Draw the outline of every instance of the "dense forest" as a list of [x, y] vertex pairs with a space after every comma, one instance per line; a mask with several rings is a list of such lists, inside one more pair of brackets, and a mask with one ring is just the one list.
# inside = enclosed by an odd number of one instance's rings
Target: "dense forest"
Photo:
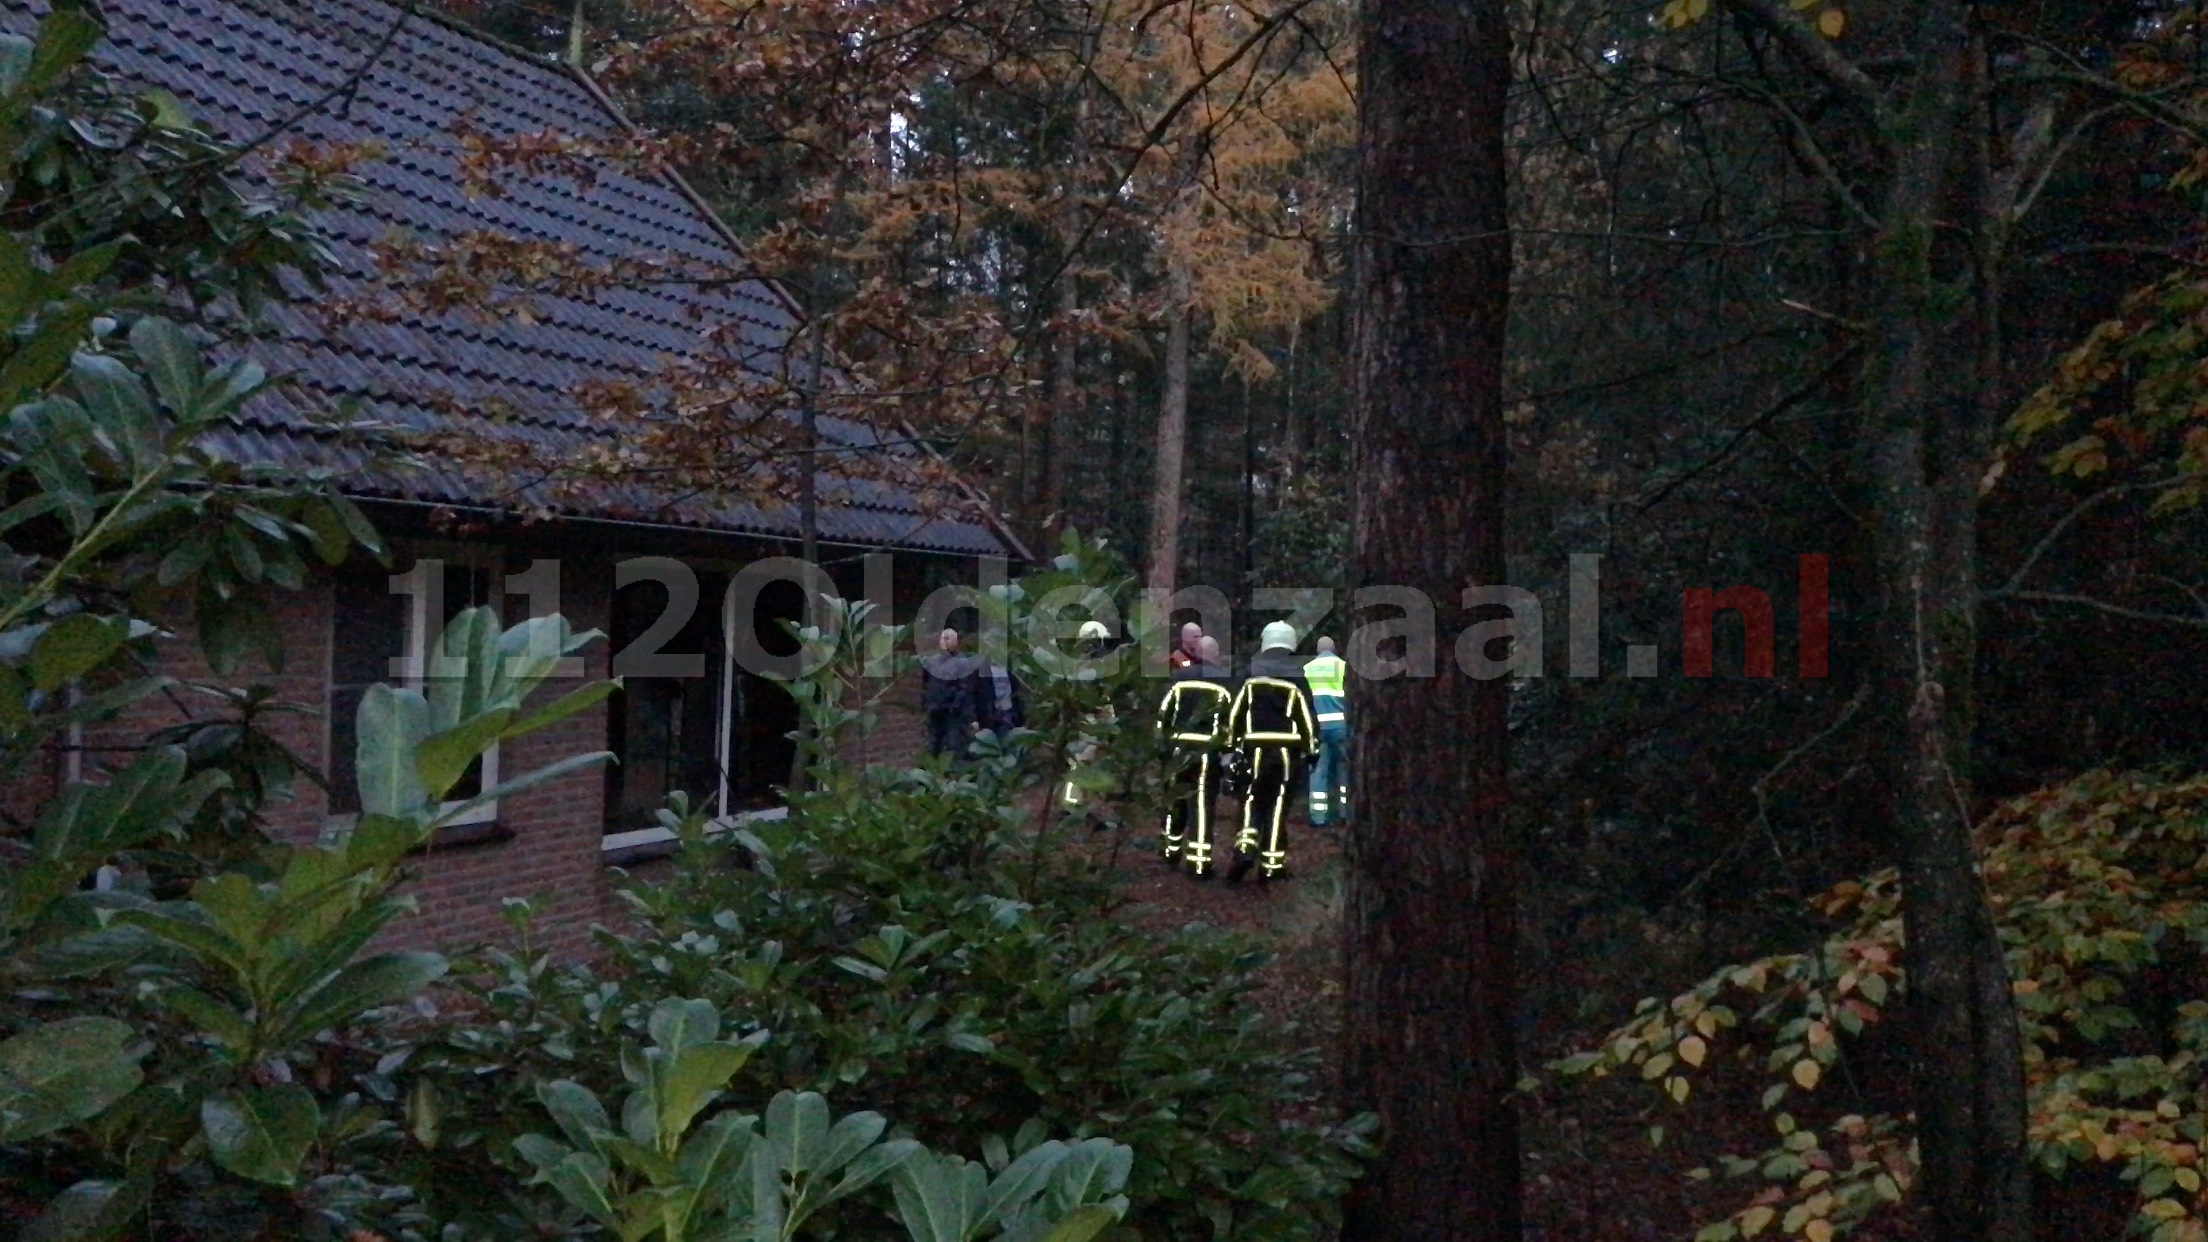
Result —
[[[225, 713], [33, 808], [3, 798], [0, 1206], [23, 1237], [1250, 1239], [2208, 1238], [2207, 778], [2208, 532], [2208, 11], [2181, 0], [1158, 0], [452, 0], [440, 15], [587, 76], [637, 127], [620, 138], [451, 126], [469, 196], [602, 165], [673, 170], [735, 233], [749, 271], [703, 271], [681, 254], [613, 265], [531, 238], [385, 239], [374, 271], [321, 285], [316, 213], [386, 151], [266, 142], [266, 173], [101, 61], [97, 6], [53, 3], [0, 46], [0, 321], [0, 778], [150, 695], [157, 593], [192, 613]], [[619, 453], [545, 460], [519, 438], [412, 448], [577, 489], [640, 476], [814, 513], [828, 418], [928, 454], [836, 450], [834, 471], [975, 504], [1038, 557], [993, 605], [1026, 698], [1023, 743], [908, 770], [841, 757], [886, 709], [852, 603], [813, 616], [788, 821], [723, 838], [679, 795], [659, 816], [686, 846], [582, 962], [541, 949], [519, 898], [512, 944], [370, 955], [418, 858], [487, 748], [604, 702], [611, 684], [541, 690], [592, 635], [470, 611], [452, 622], [462, 689], [362, 703], [363, 826], [341, 841], [263, 847], [261, 803], [318, 776], [260, 739], [257, 602], [384, 543], [339, 480], [241, 473], [197, 446], [273, 378], [248, 361], [260, 304], [318, 287], [347, 315], [528, 317], [530, 301], [765, 275], [806, 312], [770, 367], [725, 323], [656, 381], [579, 388], [586, 417], [649, 416]], [[1155, 679], [1054, 675], [1054, 587], [1131, 603], [1140, 589], [1214, 588], [1235, 607], [1224, 645], [1248, 657], [1282, 587], [1335, 592], [1302, 626], [1346, 641], [1357, 817], [1346, 829], [1299, 828], [1290, 878], [1255, 890], [1160, 881]], [[1053, 813], [1084, 770], [1110, 814]]]

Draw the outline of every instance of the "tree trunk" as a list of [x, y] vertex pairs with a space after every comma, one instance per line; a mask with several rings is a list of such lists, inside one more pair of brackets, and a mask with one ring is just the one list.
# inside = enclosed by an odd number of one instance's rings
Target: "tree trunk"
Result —
[[[1078, 284], [1070, 265], [1059, 277], [1056, 315], [1063, 323], [1053, 339], [1051, 363], [1051, 428], [1049, 438], [1052, 449], [1047, 459], [1041, 497], [1039, 533], [1045, 537], [1036, 547], [1056, 546], [1052, 537], [1065, 520], [1067, 464], [1074, 457], [1082, 408], [1078, 377], [1078, 336], [1070, 326], [1080, 308]], [[1074, 233], [1066, 233], [1069, 246]]]
[[[1878, 766], [1892, 803], [1903, 892], [1917, 1131], [1923, 1163], [1922, 1195], [1940, 1238], [2024, 1242], [2032, 1236], [2020, 1038], [2005, 959], [1977, 868], [1972, 836], [1968, 765], [1976, 643], [1976, 482], [1983, 464], [1981, 422], [1989, 335], [1998, 330], [1986, 299], [1958, 299], [1936, 273], [1936, 231], [1942, 210], [1963, 185], [1963, 133], [1973, 108], [1969, 86], [1970, 38], [1963, 6], [1955, 0], [1931, 0], [1921, 12], [1915, 75], [1874, 258], [1878, 333], [1866, 414], [1876, 571], [1882, 599], [1877, 651], [1885, 741]], [[1978, 358], [1980, 367], [1953, 367], [1948, 358]]]
[[1353, 1242], [1475, 1242], [1521, 1238], [1520, 1161], [1515, 1105], [1514, 858], [1505, 831], [1507, 682], [1473, 680], [1453, 659], [1455, 637], [1480, 618], [1461, 605], [1465, 587], [1504, 580], [1502, 376], [1510, 258], [1505, 192], [1504, 119], [1509, 70], [1508, 5], [1501, 0], [1364, 0], [1360, 33], [1360, 146], [1352, 429], [1353, 583], [1417, 587], [1435, 602], [1443, 655], [1436, 678], [1351, 679], [1359, 810], [1351, 839], [1346, 941], [1348, 1018], [1345, 1077], [1351, 1100], [1381, 1118], [1383, 1155], [1351, 1191], [1343, 1236]]
[[1167, 325], [1164, 386], [1159, 411], [1149, 547], [1148, 586], [1170, 592], [1176, 586], [1187, 436], [1192, 277], [1184, 261], [1176, 255], [1169, 259]]

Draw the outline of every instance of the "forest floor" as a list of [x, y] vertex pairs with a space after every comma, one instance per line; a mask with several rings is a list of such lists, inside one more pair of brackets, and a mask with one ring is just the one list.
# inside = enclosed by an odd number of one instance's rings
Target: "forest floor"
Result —
[[[1289, 823], [1289, 874], [1271, 882], [1199, 881], [1156, 856], [1154, 830], [1140, 825], [1091, 837], [1100, 857], [1110, 858], [1126, 877], [1129, 915], [1160, 931], [1202, 924], [1248, 934], [1271, 949], [1257, 1002], [1295, 1038], [1322, 1049], [1320, 1088], [1330, 1100], [1334, 1096], [1343, 986], [1340, 953], [1345, 891], [1344, 827], [1310, 828], [1299, 811]], [[1745, 1201], [1752, 1188], [1738, 1183], [1713, 1187], [1685, 1176], [1694, 1163], [1671, 1135], [1663, 1146], [1651, 1143], [1651, 1126], [1683, 1123], [1676, 1110], [1652, 1108], [1649, 1094], [1615, 1081], [1593, 1089], [1548, 1087], [1524, 1101], [1527, 1238], [1550, 1242], [1677, 1242]], [[1531, 1068], [1568, 1051], [1564, 1035], [1527, 1031], [1523, 1060]], [[1753, 1150], [1763, 1144], [1754, 1134], [1695, 1134], [1697, 1151]], [[1751, 1099], [1717, 1115], [1756, 1118], [1761, 1114]], [[1906, 1238], [1909, 1234], [1864, 1232], [1863, 1241]], [[1235, 803], [1222, 802], [1222, 815], [1236, 814]]]

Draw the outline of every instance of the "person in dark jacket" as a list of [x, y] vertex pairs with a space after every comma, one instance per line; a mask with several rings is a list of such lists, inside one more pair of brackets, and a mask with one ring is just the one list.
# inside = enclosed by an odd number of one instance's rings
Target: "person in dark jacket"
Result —
[[945, 628], [938, 636], [938, 651], [922, 663], [922, 707], [927, 720], [929, 754], [962, 758], [975, 726], [991, 717], [994, 697], [979, 659], [959, 652], [960, 636], [955, 629]]
[[1264, 627], [1260, 647], [1232, 704], [1229, 721], [1229, 741], [1246, 767], [1248, 787], [1229, 880], [1238, 881], [1254, 865], [1262, 864], [1262, 877], [1271, 878], [1285, 867], [1286, 855], [1282, 835], [1286, 805], [1298, 783], [1299, 770], [1319, 743], [1302, 662], [1295, 654], [1296, 636], [1287, 622], [1275, 622]]

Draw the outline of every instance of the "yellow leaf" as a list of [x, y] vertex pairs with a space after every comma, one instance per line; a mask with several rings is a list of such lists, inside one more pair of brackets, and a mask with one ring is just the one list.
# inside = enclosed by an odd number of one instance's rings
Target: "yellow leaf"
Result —
[[1809, 1242], [1830, 1242], [1834, 1235], [1834, 1228], [1828, 1220], [1819, 1219], [1810, 1221], [1804, 1228], [1803, 1235]]
[[1792, 1070], [1792, 1078], [1801, 1087], [1806, 1090], [1815, 1088], [1821, 1077], [1821, 1068], [1815, 1060], [1805, 1059], [1796, 1063]]
[[1689, 1036], [1678, 1044], [1678, 1057], [1691, 1067], [1701, 1067], [1707, 1056], [1707, 1044], [1700, 1036]]
[[2173, 1172], [2173, 1179], [2179, 1187], [2191, 1193], [2197, 1193], [2201, 1190], [2202, 1182], [2200, 1175], [2194, 1169], [2186, 1167], [2178, 1167]]
[[1685, 1104], [1690, 1092], [1690, 1083], [1684, 1076], [1674, 1076], [1667, 1081], [1667, 1091], [1676, 1103]]
[[1776, 1212], [1772, 1207], [1759, 1205], [1749, 1209], [1742, 1214], [1740, 1220], [1740, 1229], [1743, 1237], [1754, 1237], [1767, 1228], [1776, 1217]]
[[1711, 0], [1686, 0], [1685, 8], [1689, 22], [1698, 21], [1708, 14]]
[[1820, 13], [1817, 20], [1817, 28], [1827, 39], [1837, 39], [1841, 37], [1846, 25], [1846, 15], [1842, 10], [1835, 8], [1827, 8]]

